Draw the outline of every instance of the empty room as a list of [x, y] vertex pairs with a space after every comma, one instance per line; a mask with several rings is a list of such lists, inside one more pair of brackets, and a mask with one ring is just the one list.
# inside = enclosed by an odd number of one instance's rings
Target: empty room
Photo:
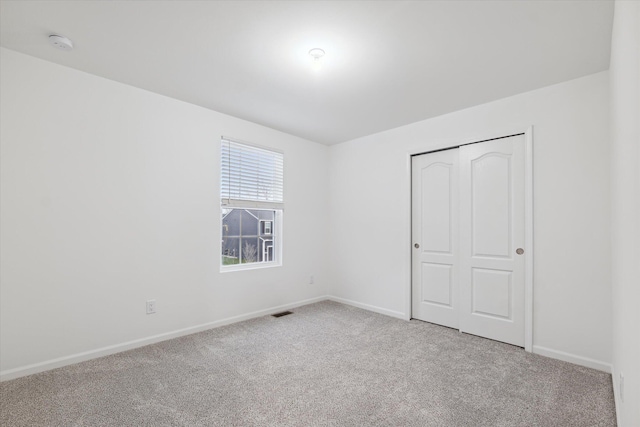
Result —
[[480, 426], [640, 427], [640, 0], [236, 1], [0, 0], [0, 426]]

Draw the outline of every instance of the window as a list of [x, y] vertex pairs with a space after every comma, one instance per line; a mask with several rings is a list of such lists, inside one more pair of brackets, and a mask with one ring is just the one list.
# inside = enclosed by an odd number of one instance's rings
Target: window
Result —
[[278, 152], [231, 140], [222, 137], [221, 146], [221, 209], [222, 221], [221, 270], [233, 270], [281, 264], [281, 245], [283, 201], [283, 154]]
[[263, 221], [261, 222], [262, 226], [261, 229], [264, 235], [271, 235], [272, 231], [271, 233], [272, 225], [273, 221]]

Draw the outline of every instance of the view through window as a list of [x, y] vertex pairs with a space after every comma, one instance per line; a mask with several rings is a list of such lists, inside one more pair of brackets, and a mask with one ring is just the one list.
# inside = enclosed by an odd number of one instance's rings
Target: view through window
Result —
[[276, 211], [272, 210], [241, 209], [235, 208], [227, 209], [223, 208], [222, 213], [222, 265], [229, 265], [259, 262], [274, 262], [274, 226]]

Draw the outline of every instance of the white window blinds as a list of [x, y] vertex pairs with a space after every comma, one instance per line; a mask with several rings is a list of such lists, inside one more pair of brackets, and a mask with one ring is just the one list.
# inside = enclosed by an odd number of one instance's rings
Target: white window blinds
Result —
[[223, 137], [221, 141], [221, 204], [224, 206], [283, 209], [283, 153], [269, 150], [231, 140]]

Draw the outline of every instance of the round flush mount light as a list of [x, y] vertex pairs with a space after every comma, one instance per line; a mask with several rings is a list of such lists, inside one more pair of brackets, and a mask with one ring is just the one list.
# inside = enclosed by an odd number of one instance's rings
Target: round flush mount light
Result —
[[309, 55], [313, 57], [315, 59], [313, 60], [318, 60], [325, 55], [325, 51], [323, 49], [319, 48], [314, 48], [309, 51]]
[[66, 37], [60, 35], [52, 34], [48, 37], [50, 45], [60, 50], [67, 51], [71, 51], [73, 48], [73, 44], [71, 40]]

